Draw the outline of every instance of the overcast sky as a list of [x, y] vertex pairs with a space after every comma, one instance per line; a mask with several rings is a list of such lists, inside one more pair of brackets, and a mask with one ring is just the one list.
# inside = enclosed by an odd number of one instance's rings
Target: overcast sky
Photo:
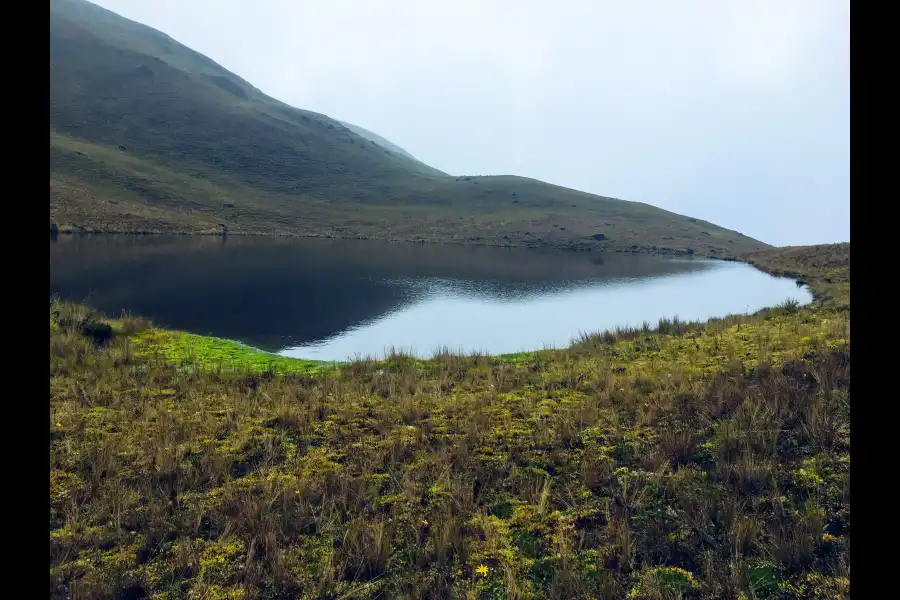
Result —
[[553, 1], [497, 0], [97, 0], [100, 5], [155, 28], [206, 55], [280, 101], [356, 124], [378, 133], [423, 161], [451, 174], [517, 174], [611, 197], [641, 201], [717, 223], [775, 245], [849, 241], [849, 0], [559, 0]]

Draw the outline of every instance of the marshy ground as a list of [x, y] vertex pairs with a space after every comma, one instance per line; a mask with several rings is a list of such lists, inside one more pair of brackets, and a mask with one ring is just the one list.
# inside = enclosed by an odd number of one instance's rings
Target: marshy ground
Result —
[[699, 324], [663, 321], [653, 327], [585, 336], [567, 349], [497, 357], [440, 355], [425, 361], [402, 356], [337, 365], [273, 357], [230, 342], [156, 329], [140, 318], [108, 319], [83, 306], [50, 302], [50, 596], [58, 598], [636, 598], [848, 598], [850, 585], [850, 357], [849, 244], [768, 250], [747, 257], [758, 268], [802, 278], [817, 298], [810, 307], [791, 304]]

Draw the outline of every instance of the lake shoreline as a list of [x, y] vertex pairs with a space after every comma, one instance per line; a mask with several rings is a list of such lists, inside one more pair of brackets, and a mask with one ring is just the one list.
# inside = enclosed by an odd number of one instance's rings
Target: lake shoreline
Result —
[[[211, 230], [196, 231], [184, 230], [169, 230], [163, 231], [145, 230], [81, 229], [64, 226], [57, 229], [57, 236], [113, 235], [174, 237], [195, 236], [226, 238], [230, 236], [270, 238], [326, 239], [383, 242], [400, 244], [443, 245], [513, 249], [538, 249], [574, 252], [589, 252], [633, 254], [656, 256], [689, 256], [725, 260], [740, 260], [741, 253], [734, 253], [697, 250], [690, 248], [674, 248], [662, 246], [643, 246], [634, 247], [609, 246], [589, 239], [575, 240], [568, 243], [539, 240], [525, 244], [505, 242], [467, 239], [461, 240], [443, 238], [427, 239], [388, 238], [362, 235], [342, 236], [338, 235], [289, 232], [277, 232], [229, 230], [224, 236], [221, 231]], [[763, 250], [777, 248], [773, 246], [763, 244]]]
[[416, 247], [383, 241], [237, 236], [229, 241], [209, 236], [131, 236], [102, 234], [66, 236], [51, 244], [52, 292], [71, 302], [91, 297], [94, 308], [114, 315], [123, 310], [142, 315], [165, 327], [240, 342], [273, 354], [313, 360], [344, 361], [358, 355], [381, 357], [392, 347], [425, 359], [441, 348], [494, 355], [568, 346], [579, 334], [672, 317], [693, 321], [756, 310], [792, 298], [803, 304], [811, 297], [788, 280], [780, 282], [745, 263], [707, 257], [612, 253], [571, 253], [541, 248], [517, 252], [483, 246], [440, 244]]

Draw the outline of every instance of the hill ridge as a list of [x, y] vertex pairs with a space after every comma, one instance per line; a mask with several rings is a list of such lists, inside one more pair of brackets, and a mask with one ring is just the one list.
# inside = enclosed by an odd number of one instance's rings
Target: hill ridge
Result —
[[614, 199], [512, 175], [453, 177], [430, 167], [379, 135], [322, 114], [290, 106], [267, 95], [220, 64], [160, 32], [83, 0], [51, 1], [50, 219], [64, 230], [137, 231], [204, 233], [218, 230], [221, 223], [234, 233], [274, 233], [405, 240], [733, 256], [769, 246], [739, 233], [643, 203]]

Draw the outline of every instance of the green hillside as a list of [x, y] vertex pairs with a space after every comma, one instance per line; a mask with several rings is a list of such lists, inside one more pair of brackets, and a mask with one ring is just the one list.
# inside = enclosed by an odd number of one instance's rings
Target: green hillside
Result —
[[[339, 122], [358, 135], [373, 142], [382, 147], [394, 153], [396, 153], [418, 162], [421, 162], [405, 150], [395, 144], [373, 132], [362, 127], [342, 121]], [[434, 174], [445, 175], [447, 174], [433, 168]]]
[[51, 0], [50, 218], [64, 230], [194, 232], [216, 232], [221, 222], [233, 233], [270, 233], [411, 240], [687, 252], [724, 256], [765, 248], [764, 244], [733, 231], [643, 204], [602, 197], [515, 176], [461, 177], [447, 176], [399, 151], [362, 137], [343, 124], [324, 115], [294, 108], [268, 97], [246, 81], [162, 33], [81, 0]]

